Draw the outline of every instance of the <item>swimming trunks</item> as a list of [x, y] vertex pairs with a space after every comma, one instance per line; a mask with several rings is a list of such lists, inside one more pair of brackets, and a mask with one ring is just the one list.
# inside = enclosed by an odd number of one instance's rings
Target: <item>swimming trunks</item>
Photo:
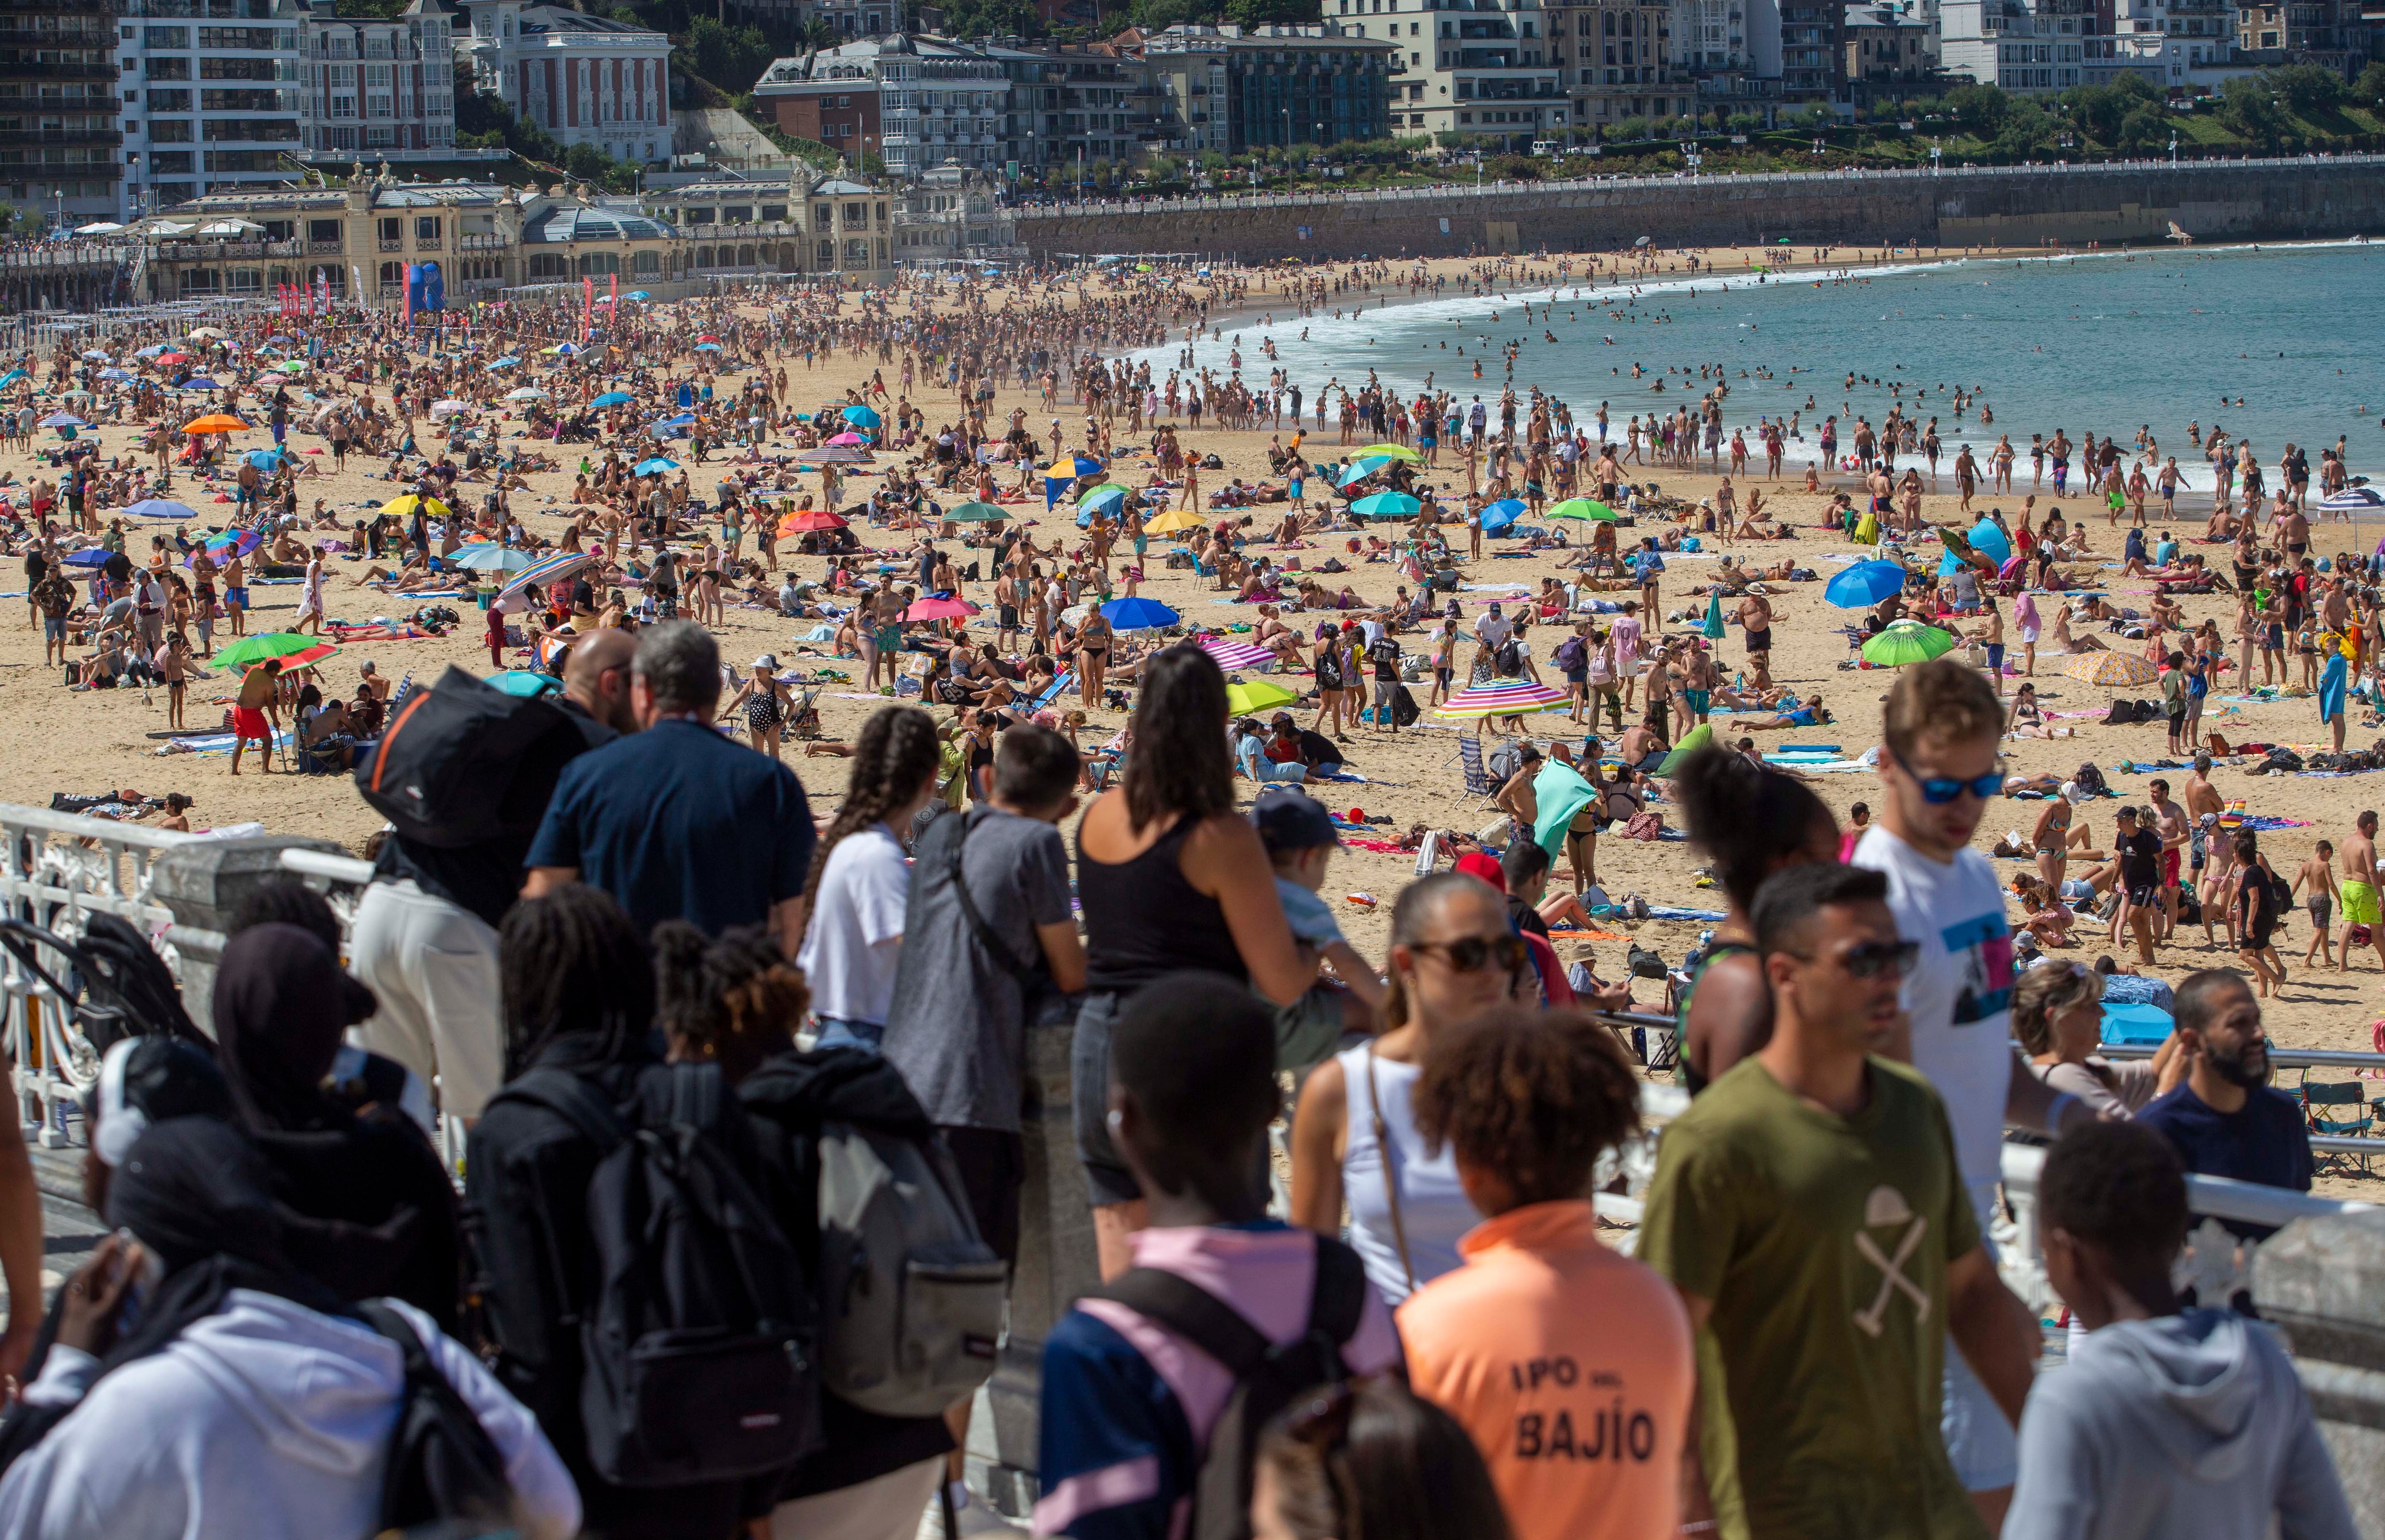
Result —
[[1746, 650], [1750, 655], [1769, 652], [1771, 645], [1769, 627], [1762, 630], [1748, 630], [1745, 636]]
[[238, 739], [261, 739], [270, 742], [269, 725], [264, 713], [257, 708], [236, 706], [231, 711], [232, 727]]
[[2385, 915], [2381, 915], [2377, 889], [2368, 883], [2347, 879], [2338, 883], [2344, 917], [2349, 924], [2377, 925]]

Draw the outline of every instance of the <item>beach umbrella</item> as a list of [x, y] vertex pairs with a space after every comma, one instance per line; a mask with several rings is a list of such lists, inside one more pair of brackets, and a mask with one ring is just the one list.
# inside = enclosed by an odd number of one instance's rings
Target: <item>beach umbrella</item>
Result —
[[678, 463], [664, 457], [657, 456], [638, 463], [633, 468], [633, 474], [638, 476], [657, 475], [680, 468]]
[[2013, 552], [2009, 537], [1992, 521], [1982, 517], [1967, 533], [1967, 542], [1975, 553], [1987, 556], [2000, 565], [2012, 558]]
[[961, 618], [979, 613], [980, 606], [955, 597], [931, 595], [915, 602], [905, 609], [905, 619], [911, 621], [930, 621]]
[[783, 518], [778, 527], [778, 533], [782, 536], [798, 535], [804, 533], [848, 527], [848, 521], [831, 511], [817, 509], [795, 514]]
[[[226, 532], [210, 537], [202, 543], [202, 548], [213, 559], [226, 562], [232, 555], [246, 555], [262, 543], [262, 532], [254, 528]], [[185, 566], [192, 565], [198, 553], [194, 552], [185, 557]]]
[[487, 677], [483, 683], [511, 696], [533, 698], [562, 689], [561, 680], [550, 674], [527, 670], [508, 670]]
[[507, 574], [518, 572], [534, 565], [535, 558], [528, 553], [518, 549], [490, 544], [461, 547], [444, 559], [449, 565], [477, 571], [492, 571]]
[[834, 443], [799, 452], [798, 458], [801, 463], [815, 465], [842, 464], [860, 464], [871, 462], [875, 457], [866, 446], [842, 443]]
[[1726, 627], [1720, 604], [1720, 593], [1710, 594], [1709, 603], [1701, 628], [1701, 634], [1710, 640], [1718, 641], [1726, 635]]
[[103, 363], [108, 362], [110, 357], [106, 352], [94, 349], [86, 349], [80, 355], [83, 360]]
[[695, 345], [693, 351], [709, 351], [718, 352], [722, 351], [719, 343], [703, 342]]
[[160, 364], [169, 366], [191, 361], [190, 355], [177, 351], [160, 353], [155, 355], [155, 361]]
[[2350, 487], [2320, 499], [2318, 506], [2322, 512], [2361, 512], [2385, 507], [2385, 496], [2370, 487]]
[[294, 458], [286, 451], [280, 448], [249, 452], [243, 456], [246, 462], [261, 470], [272, 470], [280, 465]]
[[1182, 618], [1177, 611], [1155, 600], [1139, 595], [1115, 601], [1101, 607], [1101, 613], [1116, 630], [1128, 631], [1162, 628], [1179, 624]]
[[1421, 462], [1423, 455], [1413, 450], [1397, 444], [1379, 443], [1356, 451], [1354, 458], [1372, 458], [1385, 460], [1403, 460], [1410, 462]]
[[87, 421], [70, 413], [57, 412], [40, 419], [39, 427], [53, 428], [81, 428], [93, 426]]
[[500, 590], [499, 602], [513, 599], [526, 587], [570, 575], [594, 560], [590, 553], [561, 553], [514, 575]]
[[159, 357], [169, 351], [169, 344], [156, 344], [136, 351], [134, 356], [143, 358], [153, 359]]
[[293, 359], [285, 361], [270, 366], [275, 369], [289, 374], [301, 374], [307, 370], [308, 365], [303, 361]]
[[1190, 510], [1176, 508], [1163, 513], [1144, 524], [1143, 528], [1147, 534], [1171, 535], [1204, 528], [1204, 521]]
[[1044, 475], [1073, 478], [1099, 472], [1105, 468], [1099, 462], [1079, 454], [1067, 462], [1057, 461], [1041, 468]]
[[186, 434], [225, 433], [247, 430], [250, 425], [238, 417], [226, 414], [218, 413], [204, 416], [185, 425], [181, 430]]
[[1517, 679], [1512, 679], [1458, 691], [1433, 710], [1436, 715], [1457, 719], [1511, 715], [1565, 709], [1570, 697], [1548, 686]]
[[1852, 565], [1830, 578], [1824, 590], [1825, 602], [1834, 606], [1851, 609], [1868, 608], [1903, 590], [1906, 580], [1905, 569], [1897, 562], [1876, 558]]
[[1210, 638], [1201, 643], [1201, 647], [1215, 659], [1221, 670], [1231, 672], [1269, 667], [1280, 661], [1278, 655], [1267, 648], [1223, 638]]
[[450, 511], [447, 506], [435, 498], [426, 498], [415, 493], [405, 493], [381, 505], [381, 514], [402, 517], [408, 517], [418, 508], [429, 514], [445, 516]]
[[1369, 478], [1382, 462], [1371, 462], [1360, 461], [1354, 464], [1341, 473], [1334, 482], [1337, 486], [1345, 489]]
[[1922, 662], [1942, 655], [1955, 647], [1955, 638], [1949, 632], [1917, 621], [1898, 620], [1862, 644], [1862, 656], [1876, 665], [1893, 667]]
[[286, 659], [321, 645], [320, 639], [293, 633], [267, 633], [238, 638], [214, 654], [212, 661], [226, 666], [245, 666], [271, 659]]
[[185, 391], [205, 391], [218, 388], [218, 382], [209, 377], [192, 376], [181, 382], [175, 389]]
[[491, 370], [519, 366], [521, 362], [520, 356], [508, 354], [490, 362], [486, 366]]
[[857, 447], [865, 445], [867, 441], [858, 432], [847, 431], [831, 437], [826, 441], [831, 446]]
[[543, 351], [552, 355], [570, 356], [578, 354], [583, 350], [578, 344], [565, 342]]
[[186, 338], [203, 341], [219, 339], [225, 335], [220, 329], [206, 327], [199, 327], [186, 333]]
[[1503, 499], [1482, 507], [1480, 515], [1485, 534], [1501, 534], [1512, 528], [1524, 510], [1524, 504], [1514, 499]]
[[104, 565], [113, 553], [102, 547], [89, 547], [68, 553], [63, 559], [64, 564], [95, 568]]
[[1094, 509], [1105, 512], [1113, 512], [1121, 505], [1130, 490], [1124, 486], [1117, 483], [1105, 483], [1087, 491], [1077, 500], [1080, 509]]
[[285, 671], [313, 666], [336, 654], [341, 650], [337, 642], [309, 638], [315, 644], [301, 651], [283, 656], [280, 660]]
[[125, 507], [122, 511], [122, 516], [140, 519], [197, 522], [200, 515], [186, 504], [176, 501], [161, 499], [146, 499]]
[[97, 378], [103, 381], [111, 382], [134, 378], [131, 370], [112, 366], [99, 371]]
[[999, 504], [972, 500], [947, 510], [942, 515], [943, 520], [953, 522], [990, 522], [1005, 520], [1010, 516], [1005, 509]]
[[1661, 763], [1656, 772], [1659, 776], [1670, 776], [1692, 756], [1703, 750], [1713, 747], [1716, 742], [1716, 733], [1710, 722], [1699, 725], [1684, 736]]
[[2158, 677], [2158, 670], [2151, 661], [2139, 654], [2112, 651], [2102, 651], [2079, 656], [2067, 664], [2063, 671], [2067, 677], [2092, 685], [2110, 687], [2142, 685]]
[[643, 291], [633, 291], [619, 297], [623, 299], [632, 301], [646, 301], [650, 297], [648, 292]]
[[1422, 507], [1420, 500], [1408, 494], [1387, 491], [1357, 500], [1351, 504], [1352, 511], [1366, 518], [1402, 519], [1414, 516]]
[[1575, 768], [1549, 758], [1535, 776], [1533, 784], [1536, 814], [1533, 828], [1533, 841], [1554, 856], [1561, 850], [1575, 816], [1597, 800], [1597, 790]]
[[449, 399], [434, 403], [428, 413], [434, 422], [443, 421], [447, 418], [472, 409], [469, 404], [456, 400]]
[[845, 406], [843, 413], [843, 419], [859, 427], [875, 428], [883, 421], [879, 413], [868, 407], [856, 404]]
[[30, 379], [28, 371], [20, 368], [9, 369], [6, 375], [0, 375], [0, 390]]
[[1614, 510], [1599, 501], [1584, 498], [1573, 498], [1560, 503], [1549, 511], [1550, 518], [1568, 518], [1605, 522], [1616, 521], [1617, 516]]
[[547, 399], [549, 393], [540, 389], [526, 386], [508, 392], [504, 399], [510, 401], [531, 401]]
[[591, 405], [598, 408], [633, 404], [634, 397], [627, 392], [615, 391], [604, 393], [593, 399]]
[[1230, 716], [1251, 715], [1295, 702], [1299, 698], [1293, 690], [1271, 680], [1254, 680], [1229, 685], [1227, 689]]

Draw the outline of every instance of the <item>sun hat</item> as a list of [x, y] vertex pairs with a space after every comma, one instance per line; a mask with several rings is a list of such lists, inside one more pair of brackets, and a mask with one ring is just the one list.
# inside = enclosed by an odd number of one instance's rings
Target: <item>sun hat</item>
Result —
[[765, 652], [756, 658], [752, 666], [755, 669], [775, 669], [780, 666], [776, 653]]

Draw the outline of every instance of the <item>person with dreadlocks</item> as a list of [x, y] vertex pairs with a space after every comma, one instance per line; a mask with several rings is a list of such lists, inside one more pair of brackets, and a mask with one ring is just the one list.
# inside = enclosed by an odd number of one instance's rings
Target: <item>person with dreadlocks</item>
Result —
[[[658, 1014], [673, 1060], [717, 1062], [743, 1106], [779, 1226], [800, 1256], [806, 1276], [819, 1275], [820, 1139], [828, 1124], [842, 1124], [897, 1138], [932, 1139], [933, 1128], [894, 1066], [868, 1049], [851, 1044], [796, 1050], [793, 1035], [809, 1003], [805, 979], [762, 926], [734, 927], [715, 940], [682, 924], [667, 922], [654, 933]], [[767, 1534], [780, 1540], [909, 1540], [955, 1442], [943, 1417], [886, 1417], [852, 1405], [824, 1387], [821, 1395], [820, 1446], [783, 1474], [773, 1494]]]
[[814, 850], [802, 903], [807, 921], [797, 960], [810, 986], [820, 1046], [853, 1045], [877, 1050], [884, 1036], [902, 949], [911, 876], [901, 835], [934, 792], [942, 764], [942, 747], [931, 717], [918, 707], [890, 706], [878, 710], [863, 726], [849, 761], [848, 795]]
[[[483, 1304], [499, 1380], [531, 1410], [574, 1476], [586, 1506], [588, 1532], [615, 1540], [730, 1540], [753, 1514], [743, 1483], [632, 1489], [605, 1483], [592, 1468], [580, 1407], [583, 1359], [579, 1321], [593, 1305], [598, 1288], [586, 1198], [603, 1150], [561, 1112], [500, 1089], [468, 1134], [466, 1203], [478, 1216]], [[500, 976], [508, 1082], [533, 1069], [570, 1073], [619, 1109], [638, 1099], [642, 1082], [662, 1071], [649, 1042], [656, 1013], [655, 976], [643, 938], [621, 905], [601, 888], [574, 883], [515, 905], [500, 928]]]

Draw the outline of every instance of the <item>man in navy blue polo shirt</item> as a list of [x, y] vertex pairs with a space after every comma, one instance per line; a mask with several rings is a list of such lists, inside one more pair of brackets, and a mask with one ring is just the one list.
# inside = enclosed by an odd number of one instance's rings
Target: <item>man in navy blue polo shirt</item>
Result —
[[670, 621], [643, 631], [632, 661], [631, 706], [643, 730], [581, 756], [567, 765], [528, 856], [524, 896], [533, 898], [575, 880], [601, 888], [618, 900], [642, 935], [663, 919], [681, 918], [714, 936], [730, 926], [768, 922], [791, 954], [801, 934], [803, 891], [817, 837], [804, 788], [784, 764], [721, 737], [712, 727], [722, 682], [717, 647], [710, 634], [693, 621]]
[[[2299, 1191], [2310, 1190], [2314, 1164], [2303, 1118], [2293, 1099], [2267, 1085], [2271, 1071], [2258, 1000], [2241, 975], [2208, 968], [2191, 975], [2176, 988], [2175, 1021], [2191, 1062], [2187, 1081], [2142, 1110], [2137, 1120], [2170, 1138], [2189, 1172]], [[2275, 1227], [2229, 1223], [2228, 1227], [2247, 1238], [2265, 1238]]]

